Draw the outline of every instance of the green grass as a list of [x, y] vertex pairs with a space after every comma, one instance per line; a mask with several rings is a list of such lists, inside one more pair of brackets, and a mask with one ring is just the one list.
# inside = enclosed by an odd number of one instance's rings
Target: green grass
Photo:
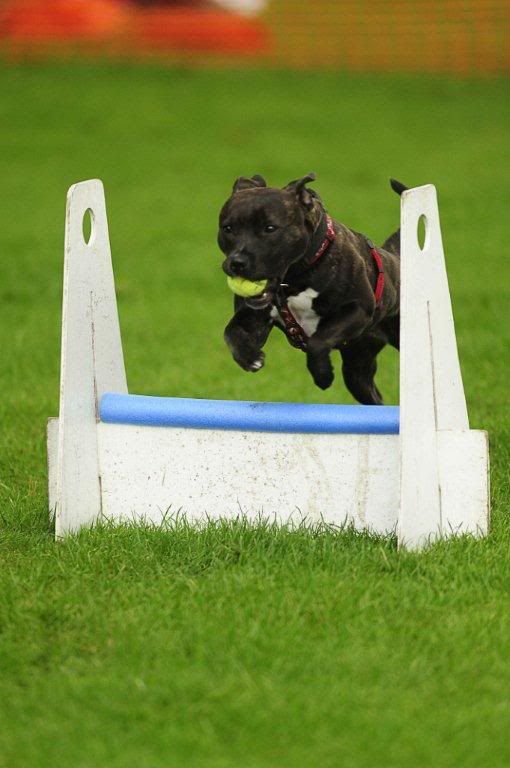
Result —
[[[0, 767], [151, 768], [174, 766], [222, 768], [424, 766], [475, 768], [510, 765], [510, 539], [509, 506], [510, 414], [507, 377], [510, 359], [507, 138], [510, 115], [510, 83], [255, 72], [209, 72], [101, 65], [55, 65], [2, 68], [0, 86], [0, 121], [2, 201], [0, 209], [0, 516]], [[494, 521], [488, 539], [439, 543], [422, 555], [397, 552], [393, 541], [321, 529], [276, 530], [270, 526], [213, 525], [196, 532], [182, 523], [163, 530], [102, 527], [55, 544], [46, 511], [44, 420], [57, 412], [64, 201], [67, 187], [76, 180], [99, 176], [105, 182], [129, 384], [132, 392], [206, 397], [351, 402], [339, 378], [326, 394], [313, 388], [301, 356], [278, 336], [268, 342], [267, 367], [254, 377], [234, 367], [221, 339], [231, 305], [215, 243], [216, 215], [236, 176], [260, 172], [279, 185], [311, 170], [318, 172], [317, 187], [335, 217], [381, 241], [398, 223], [398, 201], [386, 183], [390, 174], [412, 185], [434, 181], [438, 188], [461, 360], [472, 425], [490, 430]], [[398, 356], [389, 350], [382, 355], [378, 380], [388, 402], [398, 402]]]

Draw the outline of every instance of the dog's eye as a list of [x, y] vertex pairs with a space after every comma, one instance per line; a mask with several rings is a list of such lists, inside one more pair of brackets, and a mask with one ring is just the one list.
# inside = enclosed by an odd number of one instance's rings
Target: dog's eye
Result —
[[277, 226], [272, 224], [265, 226], [264, 231], [264, 232], [268, 233], [272, 233], [276, 231], [277, 230]]
[[230, 225], [224, 225], [222, 228], [224, 232], [228, 234], [232, 233], [232, 226]]

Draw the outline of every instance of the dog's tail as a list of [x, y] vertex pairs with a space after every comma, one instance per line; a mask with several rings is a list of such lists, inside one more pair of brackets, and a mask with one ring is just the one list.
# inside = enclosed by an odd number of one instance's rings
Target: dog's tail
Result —
[[390, 178], [390, 184], [393, 190], [399, 195], [400, 195], [409, 188], [402, 183], [397, 180]]
[[[384, 241], [382, 248], [398, 256], [400, 255], [400, 228]], [[401, 194], [409, 188], [402, 183], [390, 177], [390, 184], [392, 188], [398, 195], [403, 195]]]

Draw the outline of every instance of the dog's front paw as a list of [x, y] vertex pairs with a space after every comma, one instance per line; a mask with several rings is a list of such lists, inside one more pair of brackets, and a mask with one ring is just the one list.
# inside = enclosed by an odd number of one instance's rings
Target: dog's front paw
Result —
[[333, 384], [334, 378], [334, 371], [329, 356], [323, 356], [319, 359], [315, 358], [308, 360], [308, 368], [316, 385], [323, 390], [328, 389]]
[[263, 352], [261, 352], [259, 357], [251, 363], [251, 364], [248, 370], [251, 372], [256, 372], [258, 371], [264, 366], [265, 362], [265, 356]]
[[245, 371], [252, 372], [258, 372], [264, 366], [265, 360], [265, 354], [260, 350], [255, 353], [250, 355], [245, 353], [241, 354], [237, 353], [233, 354], [235, 360]]
[[323, 390], [328, 389], [333, 384], [334, 378], [334, 374], [332, 370], [331, 371], [323, 372], [313, 375], [314, 382], [317, 386]]

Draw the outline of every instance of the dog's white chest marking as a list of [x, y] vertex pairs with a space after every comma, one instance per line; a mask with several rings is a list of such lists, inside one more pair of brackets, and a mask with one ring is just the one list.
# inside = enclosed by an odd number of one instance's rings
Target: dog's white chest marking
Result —
[[[311, 336], [316, 330], [320, 320], [320, 316], [312, 309], [312, 300], [318, 296], [318, 292], [311, 288], [308, 288], [298, 294], [288, 298], [288, 305], [290, 310], [299, 324], [303, 329], [307, 336]], [[277, 310], [274, 307], [271, 312], [271, 317], [282, 324]]]

